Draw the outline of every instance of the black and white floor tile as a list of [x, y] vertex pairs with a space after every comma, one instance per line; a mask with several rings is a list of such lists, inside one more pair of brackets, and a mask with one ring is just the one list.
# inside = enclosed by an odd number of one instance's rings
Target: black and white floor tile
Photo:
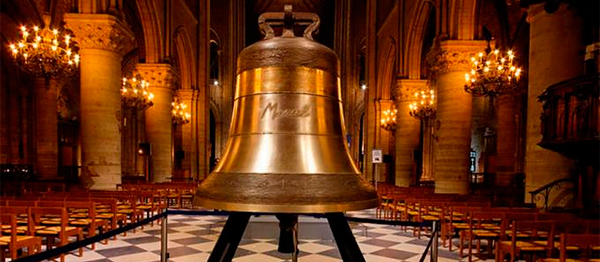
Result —
[[[390, 262], [395, 261], [418, 262], [422, 255], [429, 240], [428, 236], [424, 236], [419, 239], [413, 236], [411, 231], [406, 232], [398, 227], [383, 225], [351, 222], [351, 227], [366, 261], [371, 262]], [[168, 245], [169, 261], [178, 262], [192, 261], [197, 262], [207, 260], [217, 240], [226, 220], [226, 216], [201, 216], [169, 215]], [[152, 226], [148, 225], [142, 230], [127, 233], [127, 236], [119, 236], [117, 240], [110, 240], [107, 245], [97, 244], [95, 251], [86, 248], [82, 257], [69, 254], [66, 258], [66, 262], [129, 262], [160, 261], [160, 225], [155, 224]], [[291, 261], [291, 255], [277, 252], [278, 244], [277, 239], [250, 239], [244, 238], [240, 243], [233, 261], [242, 262], [268, 262]], [[308, 262], [318, 262], [341, 261], [341, 256], [333, 239], [300, 239], [299, 247], [300, 251], [298, 260]], [[451, 252], [441, 246], [440, 240], [438, 262], [459, 261], [458, 251]], [[374, 217], [373, 209], [359, 212], [352, 212], [348, 215], [366, 217]], [[487, 261], [474, 259], [474, 261]], [[430, 261], [428, 256], [425, 261]]]

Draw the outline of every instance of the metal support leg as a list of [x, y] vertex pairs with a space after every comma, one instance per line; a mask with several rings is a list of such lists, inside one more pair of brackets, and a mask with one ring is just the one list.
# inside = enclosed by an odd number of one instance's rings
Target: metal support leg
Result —
[[281, 253], [288, 253], [292, 254], [292, 262], [296, 262], [298, 253], [298, 241], [297, 236], [298, 218], [298, 214], [276, 214], [276, 216], [280, 222], [279, 223], [280, 230], [278, 251]]
[[237, 248], [245, 230], [248, 223], [251, 215], [250, 213], [232, 212], [229, 217], [211, 254], [207, 262], [230, 262], [233, 258]]
[[163, 220], [161, 224], [161, 262], [165, 262], [168, 261], [168, 254], [167, 252], [168, 248], [167, 244], [168, 226], [168, 216], [164, 216]]
[[438, 230], [438, 226], [436, 221], [433, 221], [432, 228], [432, 236], [431, 236], [433, 239], [431, 248], [430, 259], [431, 262], [437, 262], [438, 260], [438, 234], [439, 236]]
[[326, 215], [331, 229], [336, 242], [340, 253], [344, 262], [365, 262], [365, 260], [345, 217], [344, 217], [343, 213], [327, 213]]

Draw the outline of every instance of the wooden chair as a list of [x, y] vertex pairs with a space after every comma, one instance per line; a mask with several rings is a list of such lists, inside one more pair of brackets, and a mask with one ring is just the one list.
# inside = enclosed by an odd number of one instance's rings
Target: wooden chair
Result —
[[462, 230], [469, 229], [469, 221], [468, 221], [471, 212], [475, 212], [481, 210], [481, 207], [456, 206], [452, 206], [448, 211], [445, 217], [444, 234], [447, 236], [449, 245], [449, 251], [452, 251], [453, 241], [452, 239], [456, 236], [460, 236], [460, 231]]
[[[97, 216], [95, 208], [95, 204], [92, 202], [80, 201], [64, 201], [64, 207], [68, 209], [69, 215], [69, 226], [81, 227], [86, 230], [88, 237], [92, 237], [96, 235], [97, 229], [101, 233], [105, 232], [109, 227], [109, 220], [96, 218]], [[95, 248], [95, 243], [92, 243], [91, 248], [93, 251]], [[107, 244], [107, 240], [105, 240], [103, 244]]]
[[7, 202], [7, 206], [22, 206], [31, 207], [36, 206], [36, 200], [10, 200]]
[[[62, 246], [69, 243], [69, 237], [76, 237], [78, 242], [83, 239], [82, 229], [77, 227], [68, 226], [68, 218], [66, 209], [63, 207], [30, 207], [30, 213], [31, 221], [36, 228], [35, 231], [35, 235], [45, 238], [47, 242], [47, 249], [52, 249], [55, 245], [55, 240], [57, 237], [59, 242], [55, 246]], [[60, 254], [60, 261], [64, 262], [65, 254]], [[83, 248], [79, 248], [79, 256], [81, 257], [83, 252]]]
[[8, 250], [9, 256], [12, 261], [18, 258], [18, 251], [26, 248], [27, 252], [27, 256], [41, 251], [41, 238], [28, 234], [29, 230], [25, 231], [25, 235], [18, 235], [19, 231], [17, 228], [17, 215], [8, 213], [5, 209], [2, 209], [2, 213], [0, 215], [0, 226], [3, 230], [0, 230], [0, 257], [2, 262], [4, 262], [6, 257], [5, 251]]
[[195, 192], [195, 188], [191, 188], [188, 186], [186, 186], [186, 188], [181, 189], [180, 203], [180, 207], [184, 207], [184, 203], [188, 203], [190, 208], [193, 208], [193, 199]]
[[504, 261], [505, 254], [510, 254], [510, 261], [513, 262], [522, 254], [531, 255], [532, 259], [537, 254], [542, 253], [549, 257], [554, 247], [554, 243], [555, 221], [513, 221], [511, 225], [511, 234], [506, 236], [511, 240], [499, 241], [496, 247], [496, 262]]
[[600, 257], [596, 251], [600, 249], [600, 235], [596, 234], [561, 234], [560, 237], [559, 254], [559, 258], [546, 258], [538, 260], [538, 262], [584, 262], [588, 261], [595, 262], [600, 262]]
[[[130, 223], [135, 223], [143, 218], [144, 211], [137, 208], [139, 202], [138, 200], [138, 196], [134, 194], [118, 194], [114, 196], [118, 201], [117, 208], [117, 213], [124, 214], [128, 218]], [[133, 232], [135, 233], [136, 229], [134, 227]], [[142, 228], [143, 230], [143, 225]]]
[[460, 240], [459, 241], [459, 255], [462, 259], [463, 253], [463, 244], [466, 239], [468, 242], [468, 261], [471, 262], [472, 260], [473, 241], [477, 241], [476, 249], [479, 254], [481, 247], [481, 240], [487, 240], [488, 254], [490, 256], [495, 241], [499, 239], [503, 226], [502, 222], [504, 219], [505, 213], [501, 212], [472, 212], [469, 218], [469, 226], [468, 230], [461, 230], [459, 233]]
[[[16, 214], [17, 230], [17, 234], [21, 234], [21, 235], [29, 233], [29, 207], [23, 206], [4, 206], [0, 208], [0, 214]], [[11, 233], [5, 228], [9, 228], [6, 225], [4, 229], [3, 227], [4, 233]]]
[[381, 197], [381, 201], [377, 211], [377, 217], [384, 220], [397, 220], [398, 218], [398, 208], [401, 206], [402, 200], [399, 196], [390, 194]]
[[[117, 212], [117, 200], [113, 198], [102, 198], [98, 197], [90, 199], [95, 203], [96, 212], [97, 212], [96, 218], [101, 219], [105, 219], [109, 221], [109, 226], [111, 230], [117, 229], [119, 224], [123, 225], [123, 226], [127, 224], [127, 215], [123, 214]], [[115, 235], [112, 240], [116, 239]], [[126, 232], [123, 233], [126, 235]]]
[[[413, 220], [420, 223], [427, 222], [431, 222], [435, 221], [438, 223], [442, 221], [443, 215], [445, 212], [445, 207], [444, 209], [445, 202], [435, 201], [427, 202], [429, 201], [420, 201], [420, 207], [418, 211], [418, 215]], [[422, 228], [423, 227], [419, 226], [414, 228], [419, 239], [420, 239]]]
[[[136, 204], [136, 209], [138, 209], [146, 213], [146, 217], [150, 217], [154, 215], [156, 212], [156, 214], [161, 212], [160, 206], [160, 202], [155, 204], [154, 200], [155, 201], [154, 195], [152, 191], [140, 191], [135, 193], [138, 195], [139, 203]], [[151, 222], [151, 225], [153, 225], [153, 222]], [[160, 201], [160, 197], [159, 200]]]

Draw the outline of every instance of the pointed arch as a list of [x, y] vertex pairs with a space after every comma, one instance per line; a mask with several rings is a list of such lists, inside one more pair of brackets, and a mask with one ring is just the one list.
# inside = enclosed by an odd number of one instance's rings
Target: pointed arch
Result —
[[391, 99], [393, 89], [392, 89], [395, 70], [396, 56], [396, 41], [392, 37], [388, 37], [384, 45], [383, 52], [381, 53], [378, 74], [378, 97], [382, 99]]
[[196, 82], [196, 67], [194, 61], [195, 56], [193, 50], [193, 46], [190, 39], [189, 35], [185, 27], [179, 26], [175, 31], [174, 43], [176, 50], [180, 79], [181, 87], [184, 89], [195, 89], [194, 83]]
[[163, 37], [162, 27], [158, 16], [161, 12], [157, 9], [155, 5], [157, 1], [151, 0], [137, 0], [138, 11], [144, 35], [145, 57], [145, 63], [159, 63], [164, 56]]
[[456, 24], [456, 36], [458, 40], [471, 40], [475, 39], [475, 32], [477, 15], [476, 14], [478, 4], [479, 5], [478, 0], [455, 0], [457, 4], [453, 6], [457, 9], [452, 9], [451, 11], [457, 18], [455, 22]]
[[[405, 66], [408, 78], [411, 79], [419, 79], [421, 75], [421, 59], [423, 50], [423, 43], [426, 33], [431, 14], [432, 15], [436, 16], [436, 7], [432, 1], [423, 1], [415, 11], [414, 15], [410, 17], [416, 17], [411, 22], [408, 43], [405, 50]], [[438, 21], [439, 17], [435, 17], [436, 21]]]

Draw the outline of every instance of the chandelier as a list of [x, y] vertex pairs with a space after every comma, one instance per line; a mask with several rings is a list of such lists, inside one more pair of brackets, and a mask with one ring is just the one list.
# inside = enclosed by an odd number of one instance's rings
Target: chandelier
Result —
[[395, 130], [396, 124], [396, 118], [397, 110], [392, 102], [392, 107], [382, 112], [382, 116], [380, 126], [384, 129], [388, 131], [392, 131]]
[[187, 108], [187, 104], [186, 104], [177, 97], [174, 97], [174, 101], [172, 103], [172, 119], [174, 124], [178, 125], [182, 125], [190, 122], [191, 114], [186, 110]]
[[435, 117], [436, 110], [435, 109], [435, 95], [434, 90], [430, 90], [427, 92], [423, 91], [414, 93], [414, 97], [415, 101], [409, 105], [409, 114], [414, 117], [422, 120], [431, 118]]
[[[49, 87], [49, 79], [64, 76], [70, 76], [75, 72], [78, 67], [80, 59], [76, 49], [76, 42], [73, 41], [71, 36], [63, 31], [56, 29], [50, 29], [47, 27], [42, 29], [36, 25], [29, 30], [26, 26], [21, 26], [20, 30], [22, 37], [19, 42], [9, 44], [14, 62], [24, 71], [37, 77], [41, 77], [45, 78], [45, 86]], [[49, 19], [46, 17], [46, 24], [49, 25]]]
[[488, 96], [493, 97], [498, 95], [515, 93], [518, 89], [518, 81], [522, 70], [514, 65], [515, 54], [509, 49], [504, 56], [497, 48], [492, 52], [488, 45], [486, 52], [481, 52], [475, 57], [471, 57], [472, 69], [465, 76], [466, 83], [465, 86], [465, 91], [475, 96]]
[[142, 79], [139, 74], [131, 78], [123, 78], [121, 90], [122, 100], [125, 103], [126, 107], [133, 108], [137, 108], [143, 110], [153, 106], [153, 101], [154, 95], [148, 91], [149, 82]]

